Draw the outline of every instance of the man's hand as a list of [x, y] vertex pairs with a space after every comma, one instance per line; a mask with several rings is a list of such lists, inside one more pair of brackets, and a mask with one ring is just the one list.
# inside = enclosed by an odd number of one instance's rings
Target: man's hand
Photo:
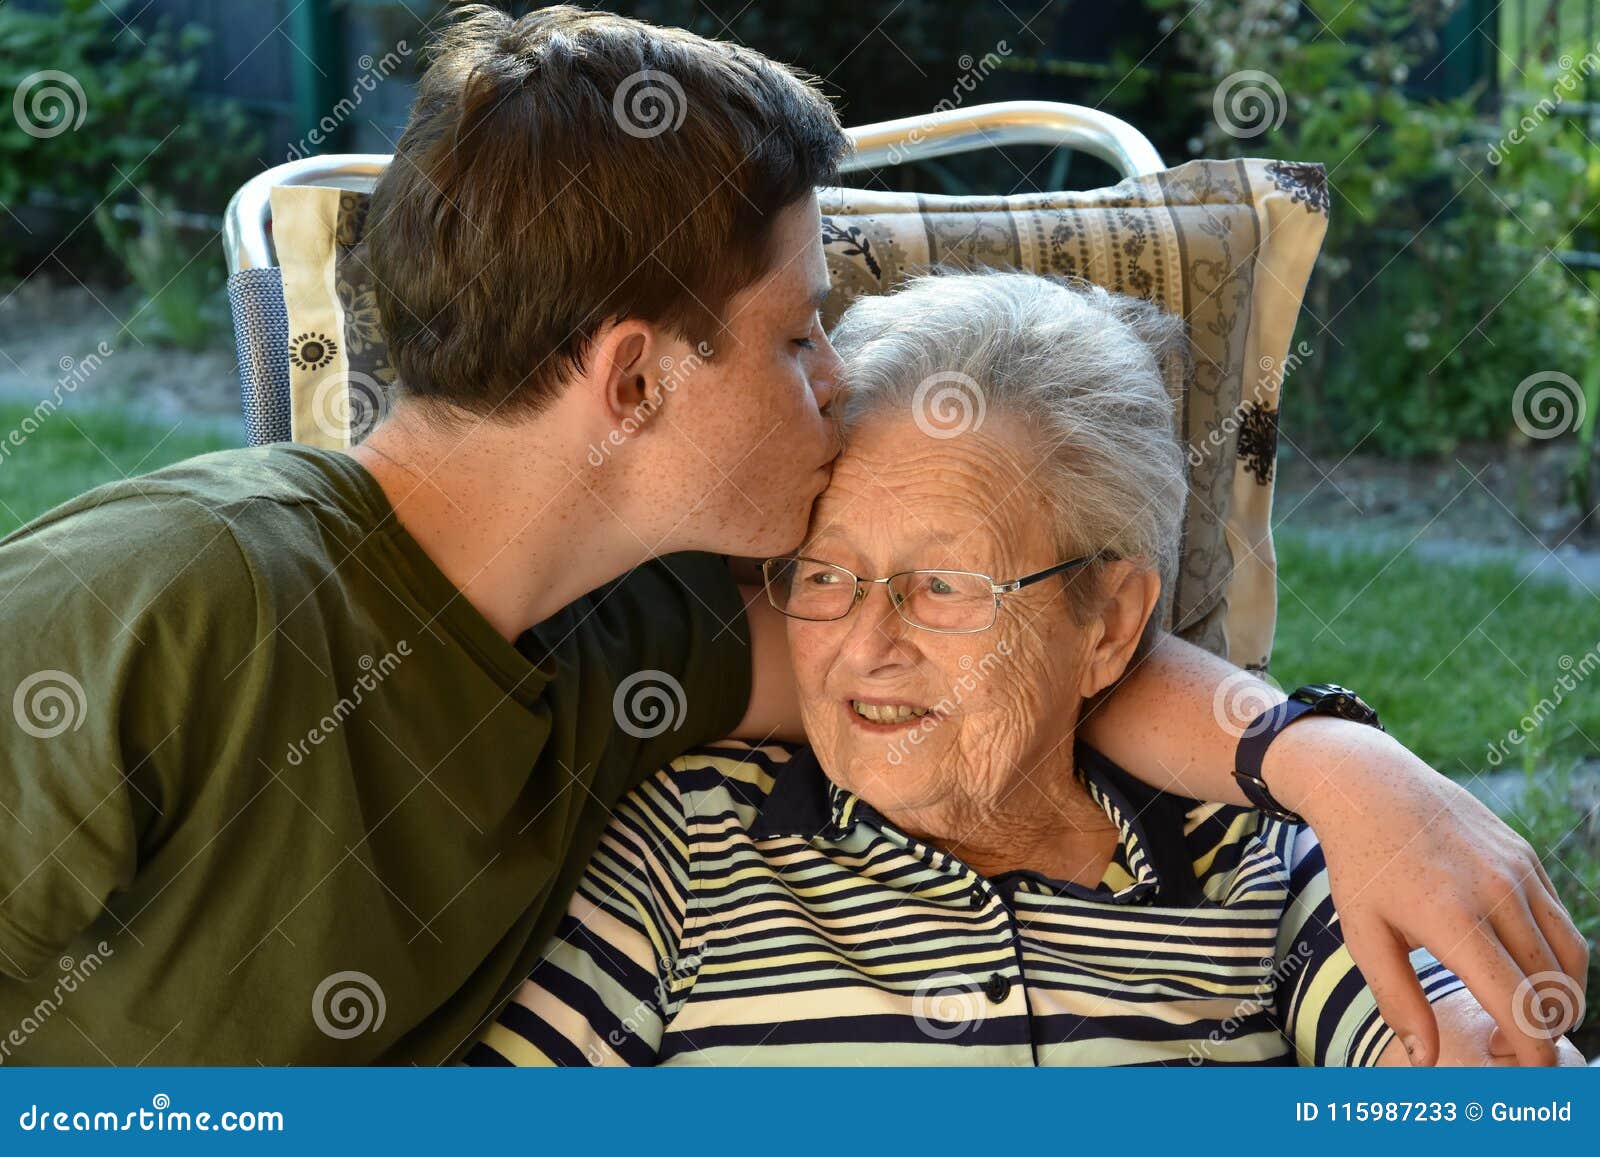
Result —
[[1327, 718], [1304, 718], [1285, 730], [1270, 747], [1261, 773], [1277, 799], [1305, 817], [1325, 849], [1333, 900], [1353, 959], [1374, 991], [1386, 1023], [1395, 1029], [1414, 1065], [1432, 1065], [1440, 1058], [1440, 1030], [1407, 956], [1412, 947], [1424, 946], [1461, 978], [1501, 1031], [1497, 1036], [1523, 1066], [1557, 1064], [1557, 1039], [1581, 1020], [1589, 950], [1558, 899], [1533, 850], [1470, 793], [1425, 764], [1381, 731]]
[[[1515, 1066], [1521, 1063], [1504, 1038], [1494, 1020], [1478, 1003], [1470, 992], [1457, 990], [1442, 999], [1433, 1007], [1441, 1030], [1438, 1064], [1449, 1066]], [[1564, 1067], [1583, 1067], [1586, 1062], [1575, 1046], [1563, 1037], [1558, 1037], [1552, 1042], [1556, 1053], [1556, 1063]], [[1398, 1037], [1380, 1055], [1377, 1064], [1400, 1066], [1417, 1063], [1409, 1059]]]

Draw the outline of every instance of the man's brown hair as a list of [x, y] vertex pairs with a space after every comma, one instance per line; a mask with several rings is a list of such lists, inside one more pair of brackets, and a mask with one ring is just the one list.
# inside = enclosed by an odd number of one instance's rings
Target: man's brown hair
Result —
[[468, 5], [439, 36], [396, 154], [374, 193], [366, 231], [378, 305], [402, 390], [480, 413], [509, 416], [537, 411], [580, 360], [597, 329], [612, 318], [641, 318], [713, 347], [729, 299], [768, 269], [775, 217], [818, 185], [832, 183], [849, 145], [831, 105], [810, 79], [751, 50], [611, 14], [558, 5], [517, 18], [483, 5]]

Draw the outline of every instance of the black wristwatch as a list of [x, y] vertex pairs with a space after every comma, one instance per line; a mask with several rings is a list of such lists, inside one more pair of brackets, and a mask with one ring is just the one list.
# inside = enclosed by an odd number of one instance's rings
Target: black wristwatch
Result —
[[1384, 729], [1375, 710], [1353, 691], [1335, 684], [1311, 684], [1295, 689], [1285, 702], [1276, 705], [1257, 716], [1244, 731], [1237, 748], [1234, 775], [1244, 793], [1254, 807], [1276, 818], [1295, 823], [1304, 823], [1303, 817], [1282, 807], [1271, 793], [1261, 775], [1262, 764], [1268, 748], [1277, 735], [1297, 719], [1307, 714], [1328, 715]]

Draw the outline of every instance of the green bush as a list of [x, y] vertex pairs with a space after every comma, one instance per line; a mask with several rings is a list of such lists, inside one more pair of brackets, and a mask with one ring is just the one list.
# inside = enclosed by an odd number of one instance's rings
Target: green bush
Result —
[[122, 17], [129, 0], [64, 0], [49, 14], [0, 5], [0, 91], [14, 93], [25, 115], [0, 117], [0, 200], [28, 227], [0, 229], [0, 275], [23, 276], [47, 254], [69, 243], [75, 252], [98, 241], [96, 230], [81, 227], [98, 206], [137, 206], [145, 199], [180, 203], [185, 209], [219, 215], [232, 188], [249, 175], [256, 147], [243, 112], [233, 102], [197, 102], [190, 91], [198, 66], [197, 53], [209, 34], [197, 26], [140, 28], [136, 34], [123, 30]]
[[[1205, 155], [1260, 155], [1321, 162], [1329, 168], [1333, 204], [1325, 250], [1307, 294], [1298, 337], [1317, 353], [1298, 372], [1284, 426], [1301, 445], [1346, 449], [1354, 445], [1399, 456], [1447, 452], [1463, 441], [1518, 436], [1511, 396], [1531, 374], [1557, 370], [1583, 382], [1597, 368], [1592, 339], [1600, 319], [1594, 287], [1553, 256], [1563, 250], [1600, 248], [1600, 226], [1592, 211], [1600, 195], [1600, 154], [1582, 126], [1560, 113], [1492, 161], [1490, 147], [1558, 81], [1555, 70], [1529, 71], [1525, 89], [1503, 95], [1503, 124], [1483, 111], [1481, 90], [1448, 100], [1417, 95], [1407, 82], [1439, 48], [1439, 29], [1455, 6], [1444, 2], [1308, 0], [1301, 6], [1263, 0], [1217, 5], [1188, 0], [1151, 0], [1178, 34], [1179, 47], [1204, 73], [1193, 97], [1206, 123], [1192, 147]], [[1282, 83], [1284, 116], [1278, 129], [1241, 139], [1228, 134], [1211, 115], [1212, 96], [1226, 79], [1244, 70], [1262, 71]]]

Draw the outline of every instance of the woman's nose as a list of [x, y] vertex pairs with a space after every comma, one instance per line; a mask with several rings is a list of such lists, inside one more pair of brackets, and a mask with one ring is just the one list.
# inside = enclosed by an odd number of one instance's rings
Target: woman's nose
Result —
[[905, 632], [913, 629], [901, 617], [896, 608], [892, 592], [886, 584], [865, 585], [865, 593], [852, 615], [850, 634], [845, 645], [861, 665], [874, 669], [906, 657], [903, 645]]

